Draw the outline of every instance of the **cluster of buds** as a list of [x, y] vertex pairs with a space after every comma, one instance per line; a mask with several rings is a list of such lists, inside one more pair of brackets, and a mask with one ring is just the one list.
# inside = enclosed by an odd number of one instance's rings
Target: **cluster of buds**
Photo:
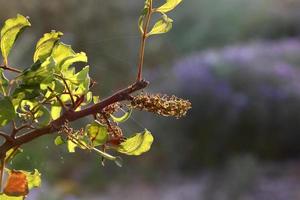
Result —
[[106, 107], [102, 110], [101, 114], [97, 116], [97, 120], [98, 119], [100, 123], [104, 124], [108, 123], [105, 121], [110, 118], [110, 115], [119, 110], [121, 106], [119, 102], [117, 102], [115, 103], [110, 105]]
[[182, 99], [175, 96], [174, 95], [170, 96], [158, 94], [152, 94], [142, 93], [134, 97], [131, 103], [131, 107], [136, 109], [143, 110], [150, 112], [156, 113], [163, 116], [173, 116], [177, 118], [179, 118], [185, 116], [188, 110], [191, 109], [191, 103], [187, 100]]

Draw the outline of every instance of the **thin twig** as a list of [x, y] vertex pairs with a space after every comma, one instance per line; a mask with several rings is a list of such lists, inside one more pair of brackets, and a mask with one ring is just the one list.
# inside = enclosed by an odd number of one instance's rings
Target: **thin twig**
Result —
[[22, 71], [18, 69], [4, 65], [0, 65], [0, 69], [1, 67], [2, 69], [14, 72], [18, 73], [22, 73]]
[[141, 36], [141, 41], [139, 55], [138, 72], [137, 77], [137, 81], [141, 81], [143, 77], [142, 76], [142, 70], [144, 62], [145, 47], [146, 43], [148, 29], [151, 17], [153, 11], [152, 4], [152, 0], [150, 0], [149, 3], [149, 8], [146, 15], [146, 21], [143, 28], [143, 32]]

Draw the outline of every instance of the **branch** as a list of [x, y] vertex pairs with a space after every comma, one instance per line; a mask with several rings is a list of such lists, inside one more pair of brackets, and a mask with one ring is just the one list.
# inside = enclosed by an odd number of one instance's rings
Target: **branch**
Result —
[[22, 71], [18, 69], [4, 65], [0, 65], [0, 69], [1, 67], [2, 69], [14, 72], [18, 73], [22, 73]]
[[[57, 119], [53, 121], [47, 126], [43, 128], [37, 129], [30, 132], [24, 134], [11, 141], [6, 140], [4, 144], [0, 148], [0, 157], [5, 155], [6, 151], [17, 146], [21, 146], [23, 144], [31, 141], [41, 136], [48, 134], [53, 133], [60, 129], [63, 124], [68, 121], [69, 122], [74, 121], [87, 116], [92, 115], [99, 113], [106, 107], [117, 102], [128, 100], [130, 100], [133, 98], [129, 95], [134, 92], [142, 89], [146, 87], [149, 83], [145, 80], [141, 80], [117, 92], [111, 96], [98, 103], [79, 111], [72, 111], [72, 110], [65, 112], [62, 116]], [[9, 138], [11, 137], [6, 135], [5, 137]]]
[[146, 20], [145, 24], [143, 28], [143, 32], [141, 36], [141, 41], [139, 55], [138, 72], [137, 77], [137, 81], [141, 81], [142, 79], [142, 70], [144, 62], [144, 58], [146, 42], [148, 29], [152, 13], [153, 12], [152, 7], [152, 0], [150, 0], [149, 3], [149, 8], [146, 15]]

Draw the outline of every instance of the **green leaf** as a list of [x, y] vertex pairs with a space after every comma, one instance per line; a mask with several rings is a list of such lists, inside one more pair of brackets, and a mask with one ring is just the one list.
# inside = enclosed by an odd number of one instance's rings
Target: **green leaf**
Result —
[[39, 124], [39, 127], [43, 127], [49, 124], [51, 120], [51, 115], [48, 109], [44, 106], [40, 106], [39, 109], [35, 115], [35, 117], [36, 117]]
[[10, 98], [8, 97], [4, 97], [4, 98], [0, 100], [0, 127], [4, 126], [8, 123], [13, 119], [16, 117], [16, 113], [13, 105]]
[[63, 34], [64, 33], [53, 31], [49, 32], [51, 33], [46, 33], [37, 43], [35, 52], [33, 57], [33, 61], [35, 62], [38, 60], [43, 61], [47, 59], [51, 54], [54, 47], [57, 42]]
[[172, 10], [182, 2], [182, 0], [166, 0], [166, 3], [164, 4], [160, 7], [156, 9], [155, 10], [155, 11], [164, 13], [168, 12]]
[[4, 70], [2, 69], [0, 69], [0, 93], [5, 96], [6, 96], [6, 93], [9, 83], [8, 79], [4, 76]]
[[22, 31], [25, 28], [31, 26], [31, 25], [27, 18], [19, 14], [18, 14], [16, 18], [11, 18], [5, 21], [4, 25], [1, 30], [1, 47], [2, 55], [4, 59], [4, 64], [7, 65], [8, 65], [8, 56], [11, 50], [11, 49], [15, 42], [18, 36]]
[[23, 196], [19, 197], [8, 196], [4, 194], [0, 194], [0, 200], [24, 200], [25, 198], [26, 197], [21, 197]]
[[64, 141], [61, 136], [57, 136], [54, 141], [55, 145], [57, 145], [57, 146], [65, 143], [64, 142]]
[[110, 115], [114, 122], [121, 123], [127, 121], [130, 117], [132, 113], [132, 109], [131, 109], [127, 111], [124, 115], [120, 117], [116, 117], [112, 115]]
[[69, 66], [76, 62], [87, 62], [87, 57], [85, 53], [84, 52], [76, 53], [73, 50], [70, 45], [67, 45], [61, 42], [57, 44], [53, 50], [52, 55], [52, 56], [55, 60], [57, 64], [56, 71], [58, 72], [63, 71], [63, 72], [67, 70]]
[[152, 135], [149, 131], [145, 129], [144, 133], [138, 133], [132, 137], [127, 139], [126, 140], [125, 142], [121, 143], [117, 149], [118, 152], [123, 153], [129, 155], [140, 155], [150, 150], [152, 144], [154, 139]]
[[39, 60], [33, 65], [30, 68], [26, 69], [20, 77], [26, 85], [39, 85], [46, 82], [50, 83], [53, 81], [54, 77], [53, 72], [54, 72], [54, 68], [56, 64], [54, 59], [52, 57], [48, 57], [45, 61], [40, 64]]
[[172, 25], [173, 20], [172, 19], [167, 17], [167, 15], [162, 15], [162, 19], [160, 19], [160, 20], [156, 22], [151, 31], [147, 34], [148, 36], [156, 34], [160, 34], [167, 33], [170, 29], [171, 31]]
[[96, 122], [87, 125], [86, 130], [89, 137], [93, 145], [94, 146], [98, 146], [103, 144], [107, 141], [108, 137], [108, 134], [107, 127]]
[[18, 147], [16, 151], [14, 148], [12, 148], [6, 152], [5, 161], [7, 163], [12, 159], [18, 154], [23, 152], [23, 149], [19, 148]]
[[51, 106], [51, 116], [53, 120], [55, 120], [60, 117], [60, 116], [62, 109], [62, 108], [59, 103], [55, 103], [55, 104]]
[[69, 153], [74, 153], [75, 151], [76, 146], [77, 148], [77, 144], [76, 144], [70, 140], [67, 140], [67, 146]]
[[38, 187], [42, 186], [41, 185], [41, 176], [40, 172], [36, 169], [35, 168], [34, 172], [21, 171], [27, 176], [28, 186], [29, 190], [30, 189]]

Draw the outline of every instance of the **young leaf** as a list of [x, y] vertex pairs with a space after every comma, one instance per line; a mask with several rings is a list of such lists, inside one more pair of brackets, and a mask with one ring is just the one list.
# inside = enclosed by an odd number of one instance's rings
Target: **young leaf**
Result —
[[77, 148], [77, 144], [76, 144], [70, 140], [67, 140], [67, 146], [69, 153], [74, 153], [75, 151], [76, 146]]
[[0, 194], [0, 200], [24, 200], [25, 198], [25, 196], [16, 197], [12, 196], [8, 196], [4, 194]]
[[93, 123], [88, 125], [87, 124], [86, 130], [89, 137], [93, 145], [94, 146], [98, 146], [103, 144], [107, 141], [108, 137], [108, 135], [107, 128], [104, 126], [96, 122]]
[[61, 115], [62, 108], [59, 103], [55, 103], [55, 104], [51, 106], [51, 110], [50, 113], [51, 111], [51, 116], [53, 120], [55, 120], [60, 117], [60, 113]]
[[6, 93], [9, 83], [8, 79], [4, 76], [4, 70], [2, 69], [0, 69], [0, 93], [5, 96], [6, 94]]
[[70, 65], [76, 62], [87, 62], [87, 57], [85, 53], [83, 52], [79, 53], [75, 53], [71, 47], [71, 46], [60, 42], [60, 43], [55, 46], [52, 53], [52, 56], [55, 60], [57, 64], [56, 69], [57, 72], [64, 71], [66, 71]]
[[130, 117], [132, 113], [132, 109], [130, 109], [130, 110], [126, 112], [123, 116], [119, 117], [116, 117], [112, 115], [110, 115], [114, 122], [121, 123], [127, 121]]
[[16, 113], [13, 105], [9, 97], [4, 97], [4, 98], [0, 100], [0, 127], [4, 126], [9, 122], [16, 117]]
[[151, 31], [147, 34], [148, 36], [156, 34], [160, 34], [167, 33], [170, 29], [171, 31], [172, 25], [173, 20], [172, 19], [167, 17], [167, 15], [162, 15], [162, 18], [158, 21], [156, 22]]
[[41, 127], [45, 126], [49, 124], [51, 120], [51, 115], [48, 109], [44, 106], [40, 106], [38, 111], [37, 112], [35, 116], [39, 124], [39, 127]]
[[57, 136], [54, 141], [55, 145], [58, 145], [56, 146], [63, 144], [64, 142], [64, 141], [61, 136]]
[[28, 183], [28, 188], [31, 189], [36, 187], [40, 187], [41, 185], [41, 176], [40, 172], [36, 169], [35, 168], [34, 172], [30, 172], [22, 171], [26, 175]]
[[179, 4], [183, 1], [181, 0], [166, 0], [166, 3], [164, 4], [160, 7], [156, 9], [155, 10], [155, 11], [164, 13], [168, 12], [172, 10]]
[[14, 44], [18, 36], [24, 28], [31, 26], [31, 25], [27, 18], [19, 14], [18, 14], [16, 18], [11, 18], [5, 21], [4, 25], [1, 30], [1, 49], [2, 55], [4, 59], [4, 64], [7, 65], [8, 65], [8, 56], [12, 47]]
[[121, 143], [119, 147], [117, 149], [118, 152], [123, 153], [129, 155], [134, 155], [136, 156], [146, 152], [150, 150], [152, 144], [154, 139], [152, 135], [149, 131], [145, 129], [144, 133], [138, 133], [132, 137], [127, 139], [126, 140], [125, 142]]
[[47, 59], [51, 54], [54, 47], [57, 42], [63, 34], [64, 33], [53, 31], [49, 32], [51, 33], [47, 33], [37, 42], [36, 49], [34, 54], [33, 61], [35, 62], [38, 60], [43, 61]]

